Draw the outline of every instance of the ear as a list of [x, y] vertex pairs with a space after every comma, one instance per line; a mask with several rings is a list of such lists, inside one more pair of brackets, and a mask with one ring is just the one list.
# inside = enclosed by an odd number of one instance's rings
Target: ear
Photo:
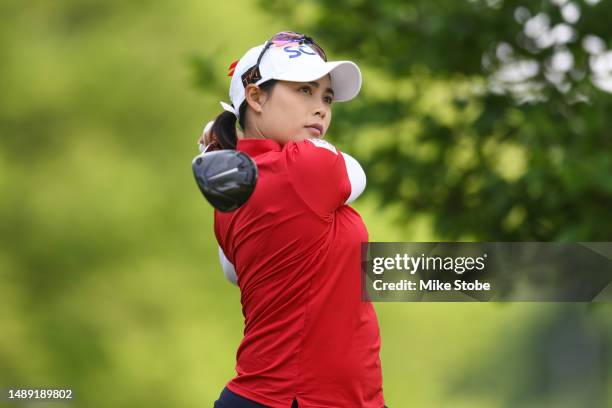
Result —
[[260, 89], [257, 85], [253, 84], [249, 84], [245, 89], [245, 98], [250, 108], [256, 112], [261, 113], [263, 109], [262, 107], [265, 102], [267, 98], [267, 94]]

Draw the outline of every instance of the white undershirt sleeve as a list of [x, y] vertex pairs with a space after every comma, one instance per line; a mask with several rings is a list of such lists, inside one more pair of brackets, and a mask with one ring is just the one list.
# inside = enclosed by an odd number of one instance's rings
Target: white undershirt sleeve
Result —
[[237, 285], [237, 277], [234, 265], [228, 260], [223, 251], [220, 245], [218, 251], [221, 265], [225, 276], [227, 280], [231, 282], [232, 284]]
[[356, 159], [346, 153], [342, 152], [346, 166], [347, 172], [351, 186], [351, 192], [349, 197], [345, 203], [346, 204], [350, 203], [356, 200], [362, 193], [365, 189], [366, 185], [366, 177], [365, 173], [363, 169]]

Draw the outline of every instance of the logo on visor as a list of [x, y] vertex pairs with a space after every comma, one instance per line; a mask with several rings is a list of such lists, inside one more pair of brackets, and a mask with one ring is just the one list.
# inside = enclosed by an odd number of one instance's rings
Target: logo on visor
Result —
[[303, 54], [312, 55], [317, 55], [317, 53], [312, 50], [313, 49], [306, 45], [300, 45], [298, 46], [287, 46], [282, 49], [286, 52], [290, 54], [289, 58], [295, 58], [299, 57]]

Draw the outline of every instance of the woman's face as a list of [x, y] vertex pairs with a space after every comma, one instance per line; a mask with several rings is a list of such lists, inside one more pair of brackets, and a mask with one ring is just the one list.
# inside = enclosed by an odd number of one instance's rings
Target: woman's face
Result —
[[275, 140], [282, 145], [289, 141], [299, 141], [309, 138], [323, 138], [331, 122], [332, 112], [331, 106], [333, 97], [330, 76], [328, 75], [311, 82], [300, 82], [278, 81], [269, 93], [260, 95], [261, 99], [253, 112], [249, 112], [251, 119], [250, 124], [253, 129], [248, 129], [246, 133]]

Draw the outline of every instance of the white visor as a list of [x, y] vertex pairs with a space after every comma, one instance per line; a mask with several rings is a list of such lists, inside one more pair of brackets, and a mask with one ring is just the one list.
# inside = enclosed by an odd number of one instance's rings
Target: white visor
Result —
[[[333, 100], [339, 102], [348, 101], [357, 96], [361, 88], [362, 80], [361, 72], [356, 64], [350, 61], [335, 61], [325, 62], [308, 44], [290, 43], [280, 45], [274, 44], [267, 49], [258, 66], [262, 78], [255, 83], [260, 84], [272, 79], [296, 82], [310, 82], [329, 74], [331, 78], [331, 87], [334, 93]], [[242, 76], [247, 70], [256, 65], [258, 58], [265, 44], [250, 49], [239, 61], [235, 67], [232, 77], [229, 95], [233, 106], [224, 105], [224, 109], [233, 113], [238, 117], [238, 111], [245, 98]]]

